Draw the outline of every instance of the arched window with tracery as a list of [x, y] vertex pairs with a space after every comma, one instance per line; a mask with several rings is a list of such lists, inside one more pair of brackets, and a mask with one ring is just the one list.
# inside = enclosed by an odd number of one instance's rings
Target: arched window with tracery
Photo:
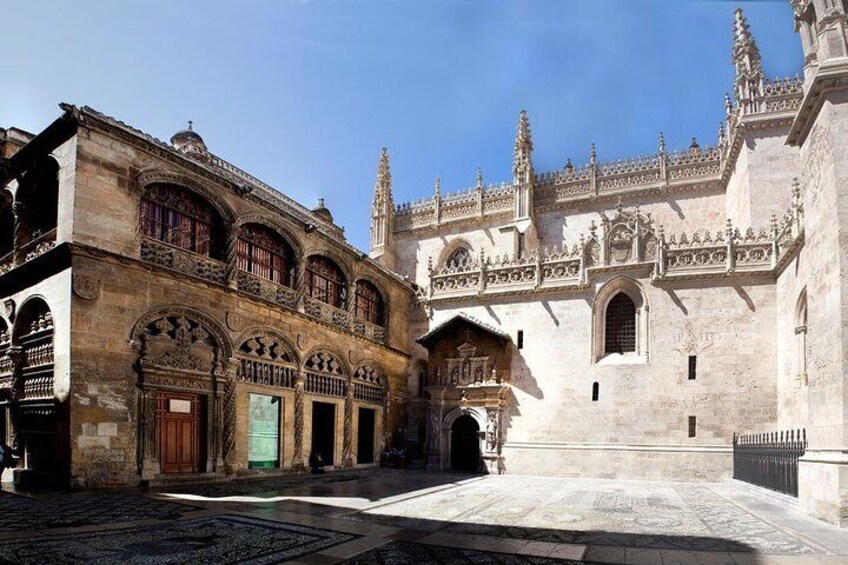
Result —
[[455, 268], [469, 265], [472, 260], [471, 252], [468, 248], [463, 246], [456, 249], [450, 254], [445, 264], [449, 267]]
[[147, 187], [141, 203], [140, 218], [140, 230], [143, 235], [198, 254], [214, 257], [218, 254], [220, 235], [220, 221], [213, 207], [201, 197], [186, 189], [172, 184], [162, 183], [154, 183]]
[[346, 279], [340, 268], [331, 259], [321, 256], [313, 256], [308, 259], [306, 271], [306, 284], [307, 292], [310, 297], [338, 308], [344, 309], [347, 301]]
[[612, 298], [607, 306], [605, 320], [605, 354], [636, 352], [636, 307], [633, 301], [627, 294], [620, 292]]
[[282, 285], [291, 287], [293, 283], [295, 262], [291, 247], [285, 239], [271, 229], [259, 224], [247, 224], [240, 229], [237, 254], [238, 269]]
[[373, 324], [382, 326], [384, 322], [384, 305], [382, 296], [376, 286], [368, 281], [362, 280], [357, 281], [355, 295], [355, 316]]

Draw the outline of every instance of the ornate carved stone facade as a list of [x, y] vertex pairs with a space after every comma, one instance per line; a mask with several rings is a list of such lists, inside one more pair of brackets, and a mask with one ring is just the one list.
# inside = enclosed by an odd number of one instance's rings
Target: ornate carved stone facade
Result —
[[[22, 458], [15, 480], [48, 479], [76, 486], [152, 483], [305, 469], [314, 451], [324, 449], [324, 465], [355, 466], [358, 460], [377, 462], [385, 445], [400, 442], [404, 404], [388, 398], [404, 398], [410, 337], [405, 318], [415, 300], [414, 287], [349, 245], [325, 208], [313, 212], [211, 153], [191, 129], [176, 133], [169, 145], [91, 109], [63, 106], [64, 114], [39, 137], [24, 136], [21, 153], [3, 141], [0, 214], [19, 214], [13, 230], [0, 236], [9, 254], [0, 260], [0, 286], [6, 312], [0, 318], [0, 440], [13, 444]], [[314, 276], [306, 267], [316, 257], [339, 275], [331, 281]], [[353, 299], [356, 288], [368, 286], [371, 311], [367, 318]], [[31, 201], [59, 206], [50, 223], [32, 210]], [[322, 406], [337, 405], [337, 421], [314, 421]], [[356, 416], [363, 409], [376, 418], [364, 432]]]
[[[714, 143], [670, 151], [662, 134], [652, 155], [604, 163], [592, 143], [585, 165], [568, 160], [562, 170], [538, 171], [533, 166], [533, 146], [528, 113], [519, 113], [511, 181], [485, 186], [478, 170], [476, 186], [454, 192], [443, 191], [440, 180], [433, 197], [396, 205], [391, 214], [372, 214], [372, 229], [387, 230], [376, 257], [392, 257], [392, 267], [417, 283], [420, 310], [411, 317], [413, 333], [421, 336], [410, 371], [410, 390], [421, 384], [420, 367], [427, 367], [423, 397], [410, 399], [408, 426], [430, 467], [467, 467], [451, 458], [454, 439], [476, 429], [481, 463], [497, 446], [498, 471], [687, 480], [719, 480], [731, 474], [733, 434], [807, 427], [812, 447], [801, 463], [800, 505], [810, 513], [837, 523], [848, 524], [848, 508], [843, 495], [848, 475], [848, 428], [843, 391], [848, 368], [836, 352], [844, 349], [844, 278], [837, 250], [845, 246], [843, 209], [848, 176], [845, 133], [848, 129], [846, 3], [832, 0], [794, 0], [795, 22], [805, 53], [803, 77], [769, 79], [750, 26], [740, 10], [733, 12], [732, 58], [735, 78]], [[503, 336], [509, 360], [497, 364], [499, 393], [487, 394], [490, 347], [484, 354], [476, 340], [461, 337], [469, 325]], [[375, 194], [375, 211], [391, 188], [384, 174]], [[473, 414], [473, 424], [459, 421], [461, 414]], [[379, 170], [388, 169], [384, 152]]]

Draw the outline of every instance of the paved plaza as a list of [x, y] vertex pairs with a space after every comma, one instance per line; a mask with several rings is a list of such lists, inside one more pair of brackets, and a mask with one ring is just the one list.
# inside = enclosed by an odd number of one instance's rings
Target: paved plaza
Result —
[[136, 564], [211, 563], [416, 564], [584, 563], [647, 564], [773, 564], [848, 563], [848, 532], [807, 517], [787, 507], [784, 501], [736, 483], [693, 484], [511, 476], [475, 476], [377, 469], [304, 476], [292, 475], [140, 491], [27, 494], [0, 492], [0, 563], [131, 563]]

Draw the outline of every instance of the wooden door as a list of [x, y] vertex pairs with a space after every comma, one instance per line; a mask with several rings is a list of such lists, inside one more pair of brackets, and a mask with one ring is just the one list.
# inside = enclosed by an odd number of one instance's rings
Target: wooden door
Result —
[[201, 396], [195, 395], [168, 393], [160, 393], [158, 399], [158, 421], [159, 455], [162, 473], [191, 473], [200, 471], [201, 452], [201, 444], [200, 440], [201, 430]]

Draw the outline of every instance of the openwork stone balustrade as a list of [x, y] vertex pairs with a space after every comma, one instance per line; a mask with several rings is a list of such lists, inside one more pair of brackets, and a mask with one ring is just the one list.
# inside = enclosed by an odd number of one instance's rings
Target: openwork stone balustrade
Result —
[[602, 233], [593, 226], [588, 237], [581, 236], [580, 243], [555, 249], [546, 249], [521, 258], [502, 256], [489, 257], [482, 255], [478, 258], [440, 267], [429, 266], [430, 285], [422, 297], [423, 301], [478, 296], [540, 292], [552, 289], [582, 288], [589, 284], [593, 272], [633, 268], [649, 270], [654, 282], [682, 278], [742, 275], [775, 276], [803, 239], [803, 204], [798, 187], [793, 192], [793, 203], [782, 219], [773, 218], [769, 228], [742, 232], [728, 221], [725, 229], [714, 233], [706, 232], [666, 236], [662, 227], [654, 231], [649, 218], [638, 211], [628, 212], [621, 209], [611, 219], [602, 214]]
[[[352, 332], [370, 340], [383, 344], [387, 344], [387, 333], [385, 328], [355, 317], [350, 311], [342, 309], [304, 295], [302, 291], [278, 284], [243, 271], [238, 271], [235, 284], [238, 291], [267, 301], [287, 309], [301, 313], [341, 329]], [[226, 285], [227, 265], [223, 262], [200, 255], [145, 237], [141, 243], [141, 260], [148, 262], [219, 285]]]

